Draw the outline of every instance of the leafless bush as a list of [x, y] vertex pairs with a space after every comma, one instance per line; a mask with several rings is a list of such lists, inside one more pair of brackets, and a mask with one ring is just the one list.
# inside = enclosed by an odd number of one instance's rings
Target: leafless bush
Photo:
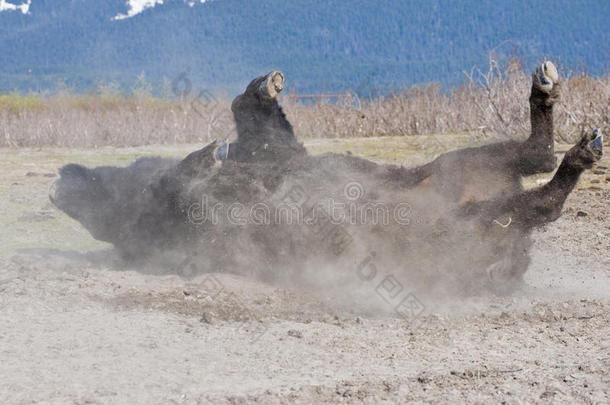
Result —
[[[105, 145], [130, 146], [145, 144], [156, 144], [202, 142], [217, 136], [220, 114], [220, 103], [216, 102], [211, 106], [189, 102], [154, 98], [147, 94], [134, 94], [130, 96], [76, 95], [63, 92], [51, 97], [42, 97], [33, 105], [29, 103], [19, 109], [13, 106], [20, 103], [17, 95], [3, 96], [12, 98], [3, 104], [0, 95], [0, 145], [13, 147], [26, 146], [101, 146]], [[223, 126], [229, 127], [229, 116]]]
[[[360, 100], [355, 95], [334, 103], [322, 102], [311, 105], [291, 102], [289, 97], [283, 99], [282, 103], [298, 137], [339, 137], [402, 136], [426, 134], [456, 134], [472, 132], [504, 138], [521, 138], [527, 136], [529, 129], [529, 109], [528, 98], [531, 79], [516, 60], [503, 69], [490, 57], [489, 70], [466, 72], [467, 84], [445, 92], [438, 84], [416, 86], [390, 95], [369, 100]], [[109, 145], [122, 146], [200, 142], [234, 136], [229, 100], [190, 99], [174, 100], [152, 97], [148, 91], [137, 90], [127, 97], [114, 92], [99, 91], [89, 95], [79, 95], [64, 91], [49, 97], [40, 96], [0, 95], [0, 146], [9, 147], [36, 146], [52, 146], [85, 147]], [[599, 126], [610, 132], [610, 76], [598, 78], [579, 73], [563, 80], [561, 101], [556, 107], [556, 133], [559, 141], [571, 142], [583, 130]]]
[[[439, 85], [416, 86], [396, 94], [366, 102], [348, 99], [335, 105], [321, 104], [310, 106], [288, 103], [285, 108], [298, 136], [342, 137], [434, 134], [456, 134], [475, 131], [485, 135], [493, 135], [499, 138], [525, 138], [529, 131], [529, 95], [531, 79], [517, 60], [513, 60], [503, 70], [495, 60], [490, 59], [489, 69], [485, 72], [478, 70], [466, 73], [467, 83], [444, 93]], [[583, 73], [563, 80], [561, 102], [556, 107], [555, 118], [558, 141], [572, 142], [583, 130], [598, 127], [610, 130], [610, 77], [594, 78]]]

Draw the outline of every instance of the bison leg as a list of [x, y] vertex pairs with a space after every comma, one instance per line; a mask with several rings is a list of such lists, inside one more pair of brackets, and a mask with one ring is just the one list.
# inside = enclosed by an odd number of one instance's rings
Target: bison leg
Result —
[[531, 121], [532, 130], [531, 135], [525, 142], [519, 142], [514, 140], [472, 148], [462, 149], [445, 153], [426, 165], [415, 168], [389, 168], [386, 178], [395, 181], [406, 187], [414, 187], [424, 180], [430, 178], [430, 182], [444, 195], [455, 201], [483, 201], [504, 194], [512, 194], [520, 189], [519, 177], [554, 170], [555, 166], [553, 131], [553, 107], [559, 96], [559, 78], [555, 66], [550, 62], [545, 62], [534, 73], [530, 99]]
[[598, 129], [583, 136], [579, 142], [566, 153], [559, 168], [550, 182], [538, 188], [520, 193], [511, 197], [475, 203], [464, 204], [459, 210], [468, 216], [479, 216], [482, 221], [491, 223], [501, 217], [509, 219], [510, 224], [524, 230], [528, 230], [556, 220], [560, 215], [564, 202], [577, 183], [583, 171], [592, 167], [595, 162], [601, 158], [603, 137]]
[[517, 166], [520, 175], [525, 176], [545, 172], [550, 172], [554, 170], [556, 163], [556, 159], [554, 155], [554, 140], [553, 107], [559, 97], [560, 86], [558, 73], [553, 63], [547, 61], [537, 68], [532, 77], [532, 88], [530, 98], [530, 109], [531, 135], [521, 146]]
[[296, 155], [306, 153], [303, 145], [297, 142], [293, 129], [278, 103], [277, 96], [284, 88], [284, 75], [278, 71], [274, 71], [264, 76], [254, 79], [248, 86], [245, 92], [234, 99], [231, 109], [234, 115], [238, 137], [237, 141], [229, 146], [228, 160], [255, 162], [279, 162], [284, 161]]
[[510, 197], [465, 204], [460, 208], [458, 217], [465, 219], [477, 230], [476, 235], [485, 243], [470, 248], [474, 249], [484, 247], [483, 258], [488, 258], [492, 261], [484, 264], [490, 282], [489, 286], [498, 293], [506, 293], [511, 291], [521, 282], [529, 264], [528, 252], [531, 246], [530, 232], [535, 227], [544, 225], [557, 219], [560, 215], [566, 199], [575, 186], [582, 172], [590, 167], [602, 156], [602, 137], [597, 130], [584, 136], [579, 143], [567, 152], [553, 179], [542, 187], [519, 193]]

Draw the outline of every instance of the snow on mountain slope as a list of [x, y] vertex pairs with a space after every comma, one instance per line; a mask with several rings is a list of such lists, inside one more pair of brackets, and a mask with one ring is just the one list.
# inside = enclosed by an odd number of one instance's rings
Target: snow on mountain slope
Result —
[[[158, 4], [163, 4], [164, 0], [128, 0], [126, 4], [130, 7], [126, 14], [119, 14], [113, 18], [115, 20], [119, 20], [129, 18], [141, 13], [146, 9], [156, 6]], [[197, 2], [205, 4], [206, 0], [182, 0], [186, 3], [192, 8]]]
[[144, 11], [145, 9], [153, 7], [158, 4], [162, 4], [164, 0], [129, 0], [127, 1], [129, 8], [128, 12], [125, 14], [119, 14], [113, 18], [116, 20], [119, 20], [132, 17]]
[[[125, 4], [129, 7], [127, 13], [118, 13], [112, 20], [120, 20], [130, 18], [141, 13], [146, 9], [154, 7], [159, 4], [163, 4], [165, 0], [127, 0]], [[0, 0], [0, 12], [5, 11], [15, 11], [19, 10], [24, 14], [28, 14], [32, 0], [27, 0], [27, 2], [15, 3], [8, 2], [7, 0]], [[182, 0], [192, 8], [197, 3], [205, 3], [207, 0]], [[19, 0], [10, 0], [14, 2]]]
[[0, 0], [0, 12], [5, 11], [11, 11], [20, 10], [23, 14], [27, 14], [29, 12], [29, 8], [31, 3], [31, 0], [26, 0], [28, 1], [20, 4], [15, 4], [7, 2], [9, 1], [4, 0]]

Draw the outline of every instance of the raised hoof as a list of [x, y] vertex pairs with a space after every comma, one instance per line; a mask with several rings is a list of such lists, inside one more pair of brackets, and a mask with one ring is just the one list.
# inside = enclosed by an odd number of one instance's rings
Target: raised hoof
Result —
[[535, 71], [532, 76], [533, 82], [536, 87], [542, 91], [548, 94], [559, 81], [559, 76], [556, 68], [554, 64], [549, 61], [545, 61], [541, 66], [537, 67]]
[[568, 151], [564, 157], [564, 162], [573, 167], [581, 169], [590, 169], [596, 161], [597, 162], [602, 156], [603, 152], [603, 137], [599, 129], [595, 129], [589, 133], [584, 134], [578, 144], [577, 144]]
[[603, 155], [603, 136], [599, 128], [594, 130], [593, 130], [591, 134], [592, 139], [589, 143], [589, 147], [590, 147], [592, 151], [600, 157]]
[[271, 71], [266, 77], [264, 81], [260, 84], [259, 91], [262, 95], [268, 98], [272, 99], [276, 97], [284, 88], [285, 77], [282, 72], [278, 71]]

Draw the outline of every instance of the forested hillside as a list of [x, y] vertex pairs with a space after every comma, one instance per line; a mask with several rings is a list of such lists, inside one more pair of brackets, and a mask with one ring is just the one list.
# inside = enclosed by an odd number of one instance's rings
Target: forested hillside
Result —
[[190, 6], [182, 0], [169, 0], [129, 19], [113, 20], [114, 16], [127, 10], [126, 2], [121, 0], [73, 0], [69, 1], [33, 0], [28, 15], [17, 11], [0, 12], [0, 91], [53, 91], [60, 82], [81, 92], [95, 88], [101, 83], [115, 83], [128, 91], [143, 74], [156, 91], [188, 68], [193, 85], [213, 90], [225, 89], [234, 93], [255, 75], [277, 67], [286, 73], [289, 86], [301, 91], [339, 91], [374, 86], [382, 90], [433, 81], [448, 85], [458, 84], [473, 66], [486, 66], [489, 50], [502, 58], [515, 52], [530, 67], [547, 55], [567, 70], [585, 70], [593, 74], [604, 73], [610, 57], [610, 2], [606, 0], [578, 1], [533, 1], [529, 0], [458, 2], [442, 0], [366, 0], [356, 1], [318, 0], [214, 0]]

